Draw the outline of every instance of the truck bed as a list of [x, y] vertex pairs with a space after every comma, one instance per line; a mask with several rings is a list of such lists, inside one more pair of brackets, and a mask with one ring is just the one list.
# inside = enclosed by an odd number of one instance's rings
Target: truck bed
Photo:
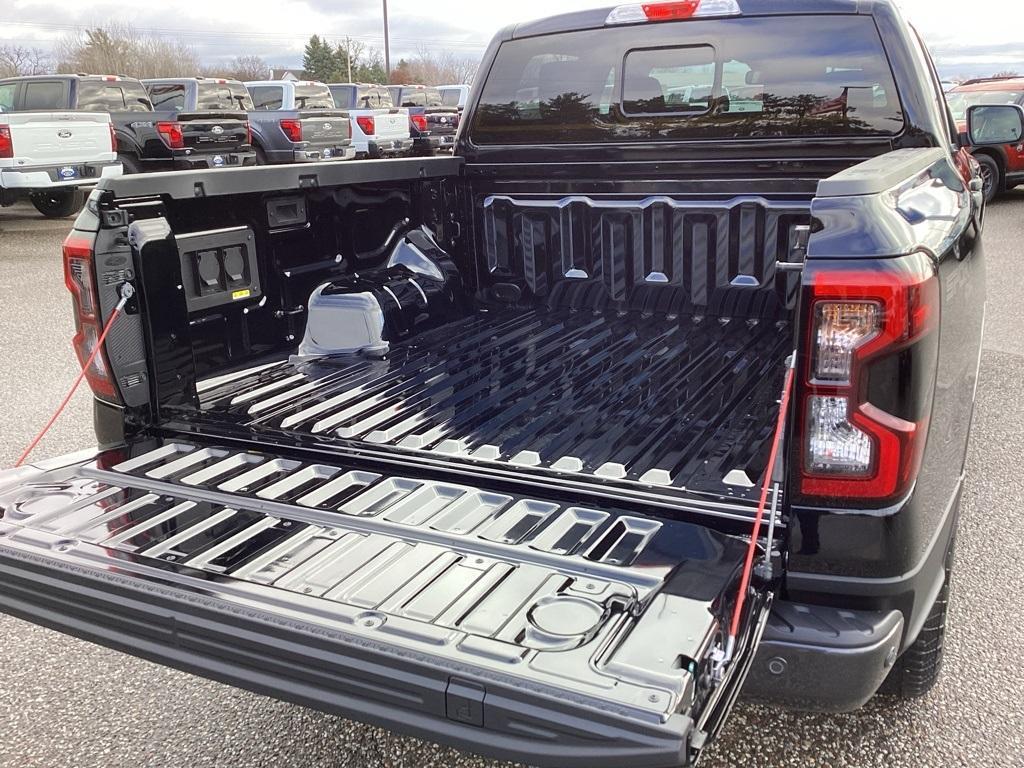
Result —
[[453, 463], [497, 464], [521, 472], [556, 473], [591, 482], [641, 486], [661, 492], [698, 492], [749, 502], [763, 471], [791, 336], [788, 322], [733, 318], [644, 316], [640, 314], [558, 309], [483, 311], [393, 347], [384, 359], [343, 356], [310, 360], [284, 360], [259, 369], [199, 385], [203, 418], [240, 425], [253, 432], [315, 435], [318, 443], [353, 444], [425, 455]]

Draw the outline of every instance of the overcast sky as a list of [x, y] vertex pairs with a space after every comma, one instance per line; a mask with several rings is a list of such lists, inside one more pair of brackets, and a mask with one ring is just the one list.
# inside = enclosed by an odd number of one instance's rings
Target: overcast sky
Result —
[[[0, 0], [0, 44], [14, 44], [48, 49], [58, 37], [91, 25], [117, 20], [131, 22], [137, 29], [179, 39], [193, 46], [206, 64], [241, 54], [257, 54], [276, 66], [298, 66], [305, 41], [315, 33], [334, 39], [348, 35], [378, 48], [382, 47], [381, 0], [246, 0], [234, 3], [212, 3], [187, 0], [165, 3], [148, 3], [137, 0]], [[902, 0], [903, 7], [929, 44], [944, 76], [987, 74], [999, 69], [1014, 69], [1024, 73], [1024, 0]], [[393, 60], [420, 47], [478, 58], [493, 32], [507, 23], [541, 17], [556, 12], [613, 5], [599, 0], [388, 0]]]

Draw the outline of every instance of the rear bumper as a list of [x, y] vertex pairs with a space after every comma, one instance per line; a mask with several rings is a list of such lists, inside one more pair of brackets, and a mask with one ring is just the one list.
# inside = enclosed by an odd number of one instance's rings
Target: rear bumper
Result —
[[746, 695], [798, 709], [841, 712], [859, 708], [875, 694], [897, 658], [904, 629], [903, 615], [898, 611], [855, 611], [776, 600], [772, 610], [762, 640], [743, 690]]
[[[84, 163], [48, 166], [38, 166], [27, 168], [8, 168], [0, 169], [0, 188], [27, 190], [85, 186], [94, 184], [101, 178], [110, 178], [122, 175], [123, 170], [120, 162], [115, 160], [110, 162]], [[64, 178], [62, 170], [68, 168], [76, 169], [76, 178]]]
[[202, 169], [226, 167], [238, 167], [256, 165], [256, 155], [254, 151], [242, 152], [214, 152], [198, 154], [191, 152], [187, 153], [175, 151], [173, 158], [173, 165], [176, 170]]
[[[353, 146], [331, 146], [325, 147], [308, 148], [301, 150], [294, 150], [291, 155], [291, 162], [300, 163], [331, 161], [339, 161], [350, 160], [355, 157], [356, 151]], [[325, 157], [325, 152], [329, 152], [329, 156]]]
[[372, 158], [384, 157], [402, 154], [410, 152], [413, 147], [413, 139], [410, 137], [391, 140], [372, 140], [367, 143], [367, 153]]

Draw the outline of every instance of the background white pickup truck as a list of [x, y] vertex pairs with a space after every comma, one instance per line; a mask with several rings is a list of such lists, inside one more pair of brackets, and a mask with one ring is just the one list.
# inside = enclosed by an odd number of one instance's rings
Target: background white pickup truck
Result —
[[26, 196], [43, 215], [50, 217], [66, 217], [78, 211], [83, 203], [85, 194], [82, 188], [95, 184], [99, 179], [122, 175], [122, 166], [117, 159], [115, 139], [109, 115], [104, 113], [74, 112], [28, 112], [8, 113], [0, 112], [0, 205], [10, 205]]
[[413, 142], [410, 132], [408, 110], [395, 107], [389, 90], [385, 86], [369, 84], [341, 83], [328, 85], [336, 106], [348, 112], [352, 129], [352, 143], [356, 150], [356, 159], [386, 157], [406, 154], [411, 151]]

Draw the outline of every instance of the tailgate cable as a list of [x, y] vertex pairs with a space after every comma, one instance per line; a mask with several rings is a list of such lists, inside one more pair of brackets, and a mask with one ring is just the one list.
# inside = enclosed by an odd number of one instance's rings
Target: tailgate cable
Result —
[[13, 467], [20, 467], [42, 439], [48, 432], [64, 410], [85, 376], [87, 371], [102, 348], [106, 338], [114, 322], [121, 313], [128, 302], [134, 295], [134, 287], [126, 281], [119, 289], [120, 298], [103, 328], [93, 349], [73, 384], [46, 424], [19, 457]]
[[725, 669], [733, 659], [743, 609], [750, 583], [759, 532], [766, 507], [769, 490], [773, 490], [765, 557], [764, 574], [771, 574], [771, 554], [781, 480], [777, 476], [778, 456], [785, 429], [786, 419], [793, 385], [796, 355], [794, 351], [787, 362], [787, 368], [774, 435], [742, 572], [725, 647], [716, 649], [712, 656], [714, 677], [718, 682], [722, 679]]

